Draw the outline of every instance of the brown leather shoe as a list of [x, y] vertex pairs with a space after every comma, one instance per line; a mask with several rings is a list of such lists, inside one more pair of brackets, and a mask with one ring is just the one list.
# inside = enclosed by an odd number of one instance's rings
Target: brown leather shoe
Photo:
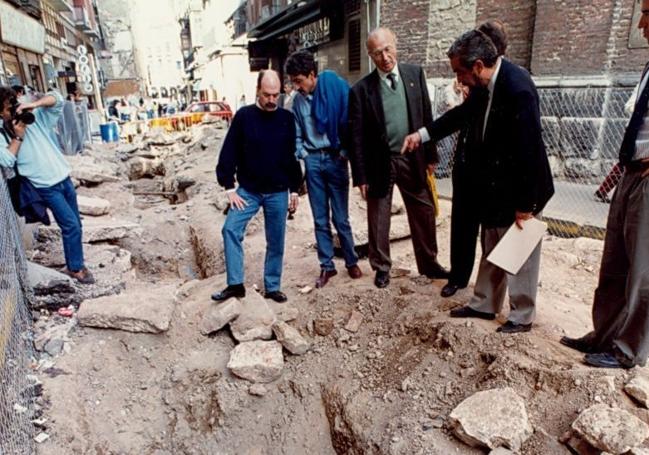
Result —
[[358, 265], [354, 265], [352, 266], [347, 268], [349, 276], [353, 279], [358, 279], [362, 277], [362, 272]]
[[323, 269], [315, 284], [316, 288], [322, 288], [328, 283], [329, 279], [338, 274], [336, 270], [332, 270], [328, 271]]

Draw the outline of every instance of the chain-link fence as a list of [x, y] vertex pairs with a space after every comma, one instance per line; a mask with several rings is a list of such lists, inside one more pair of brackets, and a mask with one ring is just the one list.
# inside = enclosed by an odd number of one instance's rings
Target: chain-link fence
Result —
[[34, 417], [35, 383], [30, 377], [33, 354], [33, 346], [31, 328], [31, 317], [27, 302], [26, 275], [26, 261], [21, 241], [20, 231], [9, 197], [5, 179], [0, 171], [0, 455], [31, 454], [35, 453], [34, 440], [34, 427], [31, 421]]
[[[554, 177], [555, 194], [544, 211], [544, 216], [553, 234], [564, 237], [583, 236], [603, 238], [610, 198], [621, 173], [615, 166], [619, 149], [629, 115], [625, 110], [625, 105], [633, 92], [633, 87], [561, 87], [555, 86], [539, 86], [543, 132], [543, 136]], [[451, 197], [452, 189], [450, 175], [456, 138], [450, 137], [438, 143], [440, 163], [436, 172], [439, 194], [444, 197]], [[448, 107], [448, 90], [442, 85], [435, 85], [431, 93], [435, 115], [440, 116]]]

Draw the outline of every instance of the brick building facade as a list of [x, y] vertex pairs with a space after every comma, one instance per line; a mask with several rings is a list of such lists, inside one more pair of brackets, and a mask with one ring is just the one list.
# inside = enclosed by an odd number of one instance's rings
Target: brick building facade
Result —
[[401, 59], [423, 65], [430, 76], [451, 76], [445, 52], [455, 37], [477, 24], [490, 19], [499, 19], [506, 24], [510, 42], [508, 54], [513, 61], [529, 69], [537, 76], [562, 76], [571, 77], [594, 76], [613, 76], [637, 74], [649, 58], [649, 52], [646, 46], [637, 47], [632, 45], [630, 38], [637, 21], [633, 19], [634, 6], [639, 0], [442, 0], [438, 1], [420, 0], [384, 0], [381, 6], [381, 24], [395, 30], [398, 36]]

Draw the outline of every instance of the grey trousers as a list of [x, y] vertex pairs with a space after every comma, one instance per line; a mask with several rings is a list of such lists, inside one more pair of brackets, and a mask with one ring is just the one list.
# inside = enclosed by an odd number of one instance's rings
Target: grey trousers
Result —
[[616, 351], [634, 365], [645, 365], [649, 354], [649, 178], [642, 178], [641, 173], [626, 170], [614, 194], [609, 213], [598, 286], [595, 291], [592, 315], [594, 330], [589, 336], [597, 350], [604, 352]]
[[481, 233], [482, 254], [473, 296], [468, 305], [476, 311], [496, 314], [502, 310], [506, 291], [509, 290], [510, 304], [510, 311], [508, 320], [518, 324], [529, 324], [533, 322], [535, 315], [535, 306], [539, 274], [541, 251], [541, 241], [536, 247], [516, 275], [511, 275], [500, 268], [487, 261], [487, 257], [509, 228], [486, 228], [483, 225]]
[[435, 210], [431, 195], [426, 187], [421, 187], [415, 176], [415, 172], [407, 156], [396, 155], [391, 158], [391, 164], [390, 185], [388, 195], [382, 198], [367, 198], [369, 262], [373, 270], [387, 272], [391, 270], [390, 247], [390, 242], [389, 238], [393, 187], [397, 185], [402, 195], [407, 214], [417, 266], [420, 274], [430, 274], [438, 271], [435, 214]]

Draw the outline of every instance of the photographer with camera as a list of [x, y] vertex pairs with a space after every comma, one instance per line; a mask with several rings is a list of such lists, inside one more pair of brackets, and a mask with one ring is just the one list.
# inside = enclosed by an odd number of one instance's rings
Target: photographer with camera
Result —
[[9, 168], [16, 168], [22, 179], [27, 179], [46, 207], [50, 209], [62, 232], [63, 246], [66, 264], [66, 274], [83, 284], [94, 284], [94, 277], [84, 265], [82, 242], [82, 227], [77, 202], [76, 191], [69, 176], [70, 168], [63, 156], [55, 138], [54, 128], [61, 114], [64, 101], [58, 92], [50, 92], [34, 102], [19, 105], [15, 93], [11, 88], [0, 86], [0, 114], [3, 124], [0, 130], [0, 165]]

